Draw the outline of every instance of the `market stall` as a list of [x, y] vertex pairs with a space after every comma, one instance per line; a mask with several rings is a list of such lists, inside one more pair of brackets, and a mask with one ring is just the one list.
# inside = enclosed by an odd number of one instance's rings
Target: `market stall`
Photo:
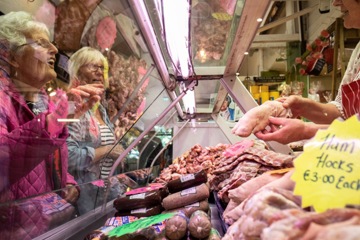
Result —
[[[116, 143], [106, 155], [112, 154], [117, 145], [123, 149], [109, 169], [108, 178], [84, 183], [82, 187], [95, 186], [100, 189], [93, 199], [93, 208], [80, 216], [76, 210], [66, 223], [56, 224], [35, 239], [211, 239], [299, 239], [304, 236], [313, 236], [309, 239], [329, 239], [340, 232], [347, 239], [356, 239], [360, 226], [359, 165], [354, 156], [359, 156], [359, 148], [357, 131], [342, 131], [338, 129], [359, 128], [359, 122], [355, 118], [345, 123], [335, 122], [327, 132], [321, 132], [315, 139], [299, 149], [286, 144], [260, 141], [252, 133], [252, 128], [262, 124], [262, 120], [269, 116], [290, 117], [279, 102], [259, 102], [250, 89], [260, 84], [249, 81], [249, 59], [245, 53], [262, 58], [264, 33], [271, 27], [281, 23], [269, 20], [277, 15], [273, 12], [284, 6], [278, 1], [213, 0], [205, 1], [166, 1], [136, 0], [122, 1], [103, 0], [82, 2], [47, 0], [28, 3], [38, 4], [33, 12], [40, 16], [50, 12], [57, 16], [47, 23], [59, 50], [56, 61], [57, 79], [49, 83], [47, 90], [49, 94], [56, 88], [67, 88], [70, 81], [67, 71], [67, 62], [70, 56], [84, 45], [99, 50], [106, 57], [108, 66], [104, 66], [106, 92], [103, 102], [114, 128]], [[230, 131], [240, 121], [252, 127], [247, 138], [237, 136]], [[300, 4], [290, 5], [298, 18], [318, 9], [318, 4], [300, 8]], [[223, 101], [228, 98], [232, 100], [232, 120], [224, 119], [220, 114]], [[275, 48], [284, 47], [279, 42], [299, 40], [300, 31], [284, 38], [276, 41]], [[263, 103], [261, 115], [241, 116]], [[110, 197], [110, 190], [114, 183], [120, 184], [120, 191], [116, 197]], [[260, 79], [284, 80], [295, 73], [288, 70], [286, 76], [264, 77]], [[21, 205], [21, 201], [1, 203], [1, 207]], [[268, 85], [261, 83], [263, 91], [270, 97]], [[262, 68], [265, 63], [261, 61], [251, 64]], [[247, 67], [246, 74], [240, 72], [244, 67], [245, 58]], [[269, 31], [269, 39], [278, 39]], [[314, 160], [309, 165], [303, 164], [309, 159]], [[277, 96], [284, 90], [275, 89]], [[328, 144], [326, 151], [320, 147]], [[340, 160], [345, 169], [340, 169]], [[351, 139], [345, 143], [340, 139]], [[294, 53], [287, 56], [294, 59]], [[318, 167], [322, 161], [325, 167]], [[337, 201], [339, 195], [344, 201]], [[289, 81], [282, 85], [290, 86]], [[255, 51], [252, 44], [258, 46]], [[329, 135], [338, 135], [330, 139]]]

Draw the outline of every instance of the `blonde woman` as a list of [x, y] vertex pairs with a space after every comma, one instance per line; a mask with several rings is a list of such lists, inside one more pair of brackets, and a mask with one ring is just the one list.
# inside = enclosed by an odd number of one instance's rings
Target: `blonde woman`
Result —
[[[121, 153], [122, 147], [118, 145], [113, 149], [115, 142], [115, 138], [113, 125], [110, 121], [105, 108], [99, 103], [92, 109], [87, 111], [79, 118], [80, 122], [75, 122], [68, 125], [69, 135], [67, 142], [69, 153], [69, 171], [75, 178], [79, 184], [81, 189], [81, 194], [78, 203], [79, 214], [83, 214], [97, 207], [104, 202], [102, 198], [105, 190], [103, 181], [96, 180], [106, 179], [114, 162]], [[95, 87], [99, 86], [104, 87], [104, 65], [107, 60], [100, 51], [90, 47], [83, 47], [72, 55], [69, 60], [68, 67], [71, 83], [70, 90], [74, 87], [86, 86], [90, 85]], [[122, 193], [119, 183], [114, 177], [110, 179], [114, 181], [112, 185], [111, 198], [114, 198]], [[88, 99], [83, 99], [83, 101], [88, 101]]]

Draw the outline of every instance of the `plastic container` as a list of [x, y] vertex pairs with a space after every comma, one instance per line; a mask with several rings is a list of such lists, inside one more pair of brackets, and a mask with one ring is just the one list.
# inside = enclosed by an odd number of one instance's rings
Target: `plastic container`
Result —
[[269, 99], [271, 100], [275, 100], [275, 99], [279, 98], [280, 93], [277, 91], [270, 91], [269, 95]]

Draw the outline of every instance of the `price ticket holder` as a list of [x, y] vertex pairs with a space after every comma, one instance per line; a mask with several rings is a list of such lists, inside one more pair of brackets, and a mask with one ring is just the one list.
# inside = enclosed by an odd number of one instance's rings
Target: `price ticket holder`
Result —
[[294, 161], [295, 169], [292, 179], [296, 182], [294, 194], [302, 196], [302, 208], [311, 206], [318, 212], [322, 212], [332, 208], [342, 208], [348, 205], [360, 205], [360, 163], [359, 159], [360, 153], [360, 115], [356, 115], [343, 122], [336, 119], [327, 130], [319, 130], [314, 139], [304, 145], [304, 152]]

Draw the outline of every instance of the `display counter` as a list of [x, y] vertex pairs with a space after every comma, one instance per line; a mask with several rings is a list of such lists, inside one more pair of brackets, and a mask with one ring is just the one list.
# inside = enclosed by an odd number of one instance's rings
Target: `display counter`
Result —
[[[84, 6], [75, 1], [42, 1], [45, 8], [58, 14], [54, 22], [48, 23], [55, 42], [59, 42], [56, 67], [59, 77], [48, 83], [46, 91], [51, 95], [53, 89], [60, 88], [67, 89], [70, 80], [66, 73], [66, 60], [83, 45], [98, 49], [107, 59], [109, 66], [107, 70], [106, 94], [101, 102], [110, 118], [116, 140], [98, 164], [92, 164], [91, 159], [86, 158], [88, 165], [79, 164], [74, 175], [76, 183], [57, 190], [48, 189], [35, 196], [26, 194], [28, 189], [12, 189], [12, 175], [4, 170], [0, 200], [0, 223], [5, 223], [0, 232], [10, 239], [66, 239], [167, 239], [176, 232], [174, 228], [185, 221], [186, 229], [182, 229], [184, 239], [231, 239], [241, 235], [244, 239], [261, 237], [265, 228], [272, 233], [278, 229], [270, 223], [283, 219], [294, 221], [296, 216], [303, 214], [305, 220], [313, 211], [302, 208], [299, 198], [291, 190], [293, 186], [288, 174], [294, 167], [293, 161], [297, 156], [289, 146], [273, 142], [261, 142], [253, 135], [242, 139], [230, 132], [240, 117], [228, 121], [219, 115], [225, 97], [230, 96], [241, 116], [258, 105], [237, 74], [245, 56], [258, 31], [260, 24], [257, 20], [265, 16], [271, 1], [246, 1], [242, 0], [226, 1], [184, 1], [169, 16], [170, 1], [141, 0], [117, 1], [108, 0], [88, 1]], [[360, 217], [356, 208], [343, 208], [317, 217], [340, 216], [340, 222], [350, 220], [349, 216]], [[42, 138], [26, 139], [19, 137], [12, 147], [25, 143], [30, 149], [32, 141], [41, 146], [36, 152], [40, 155], [49, 150], [48, 145], [40, 145]], [[80, 190], [80, 198], [86, 198], [70, 204], [63, 196], [74, 189]], [[9, 190], [25, 192], [25, 197], [18, 199], [8, 195]], [[92, 148], [94, 144], [86, 139], [76, 144], [85, 149]], [[0, 149], [4, 155], [24, 154], [19, 150], [11, 152], [4, 147]], [[91, 173], [96, 178], [89, 180], [77, 172]], [[49, 166], [55, 162], [56, 153], [48, 153], [55, 158], [47, 165], [50, 172], [57, 171]], [[143, 227], [127, 232], [123, 230], [137, 224]], [[173, 16], [184, 17], [181, 21], [176, 18], [175, 26], [170, 26]], [[19, 169], [29, 167], [26, 160]], [[180, 26], [189, 28], [182, 33]], [[115, 155], [110, 161], [104, 162], [108, 157]], [[184, 40], [177, 45], [172, 45], [180, 39]], [[261, 188], [269, 183], [270, 188]], [[166, 222], [171, 228], [166, 230]], [[82, 154], [89, 154], [86, 149]], [[186, 54], [187, 60], [181, 58]], [[251, 189], [241, 189], [246, 186]]]

